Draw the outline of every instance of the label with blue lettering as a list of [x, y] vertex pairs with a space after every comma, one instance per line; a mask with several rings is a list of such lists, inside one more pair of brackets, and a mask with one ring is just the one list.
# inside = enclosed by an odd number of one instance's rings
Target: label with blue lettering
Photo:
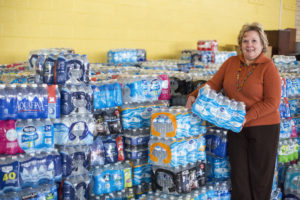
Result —
[[32, 100], [30, 100], [27, 98], [23, 98], [17, 101], [17, 114], [19, 118], [23, 119], [27, 119], [32, 118], [32, 119], [36, 118], [40, 118], [45, 111], [46, 108], [44, 107], [47, 106], [43, 104], [43, 101], [42, 103], [36, 95]]
[[45, 125], [44, 128], [44, 142], [45, 148], [54, 148], [54, 139], [53, 126], [51, 125]]
[[39, 149], [41, 149], [45, 147], [44, 138], [44, 127], [42, 126], [37, 127], [33, 126], [27, 126], [23, 127], [17, 127], [16, 129], [18, 137], [18, 141], [20, 146], [26, 153], [35, 151]]
[[0, 193], [4, 193], [6, 191], [12, 190], [16, 190], [20, 189], [19, 176], [19, 163], [16, 161], [8, 164], [6, 164], [0, 165]]

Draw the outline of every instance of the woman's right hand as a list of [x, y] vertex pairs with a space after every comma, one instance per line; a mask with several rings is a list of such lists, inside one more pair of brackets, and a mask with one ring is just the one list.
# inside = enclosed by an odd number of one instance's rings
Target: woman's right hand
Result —
[[192, 108], [192, 104], [195, 102], [196, 98], [193, 96], [189, 96], [186, 104], [186, 108], [191, 109]]

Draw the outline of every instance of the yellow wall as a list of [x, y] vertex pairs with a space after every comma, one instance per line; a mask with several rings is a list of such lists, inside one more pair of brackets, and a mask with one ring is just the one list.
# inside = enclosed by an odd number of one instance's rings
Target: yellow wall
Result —
[[[173, 58], [179, 58], [181, 49], [195, 49], [197, 41], [201, 39], [216, 39], [220, 45], [235, 44], [238, 32], [244, 23], [256, 21], [262, 23], [267, 30], [279, 29], [280, 0], [0, 0], [0, 64], [26, 60], [30, 50], [43, 48], [58, 47], [73, 47], [77, 53], [87, 54], [90, 62], [106, 62], [106, 53], [109, 49], [120, 48], [146, 48], [148, 59]], [[296, 0], [283, 0], [281, 28], [295, 28]]]

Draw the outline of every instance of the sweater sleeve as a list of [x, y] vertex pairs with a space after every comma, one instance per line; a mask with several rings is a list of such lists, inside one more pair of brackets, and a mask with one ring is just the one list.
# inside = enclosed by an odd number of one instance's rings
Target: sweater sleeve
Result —
[[[230, 58], [224, 62], [219, 69], [215, 74], [206, 84], [208, 84], [209, 85], [211, 89], [216, 90], [214, 91], [219, 92], [223, 87], [223, 82], [227, 66], [229, 65], [231, 59]], [[205, 85], [203, 85], [201, 86], [188, 95], [188, 96], [192, 96], [197, 97], [200, 89], [201, 88]]]
[[245, 117], [247, 121], [248, 122], [254, 119], [256, 119], [262, 117], [271, 113], [277, 110], [279, 107], [281, 100], [281, 83], [280, 76], [278, 70], [272, 61], [266, 68], [266, 69], [263, 76], [263, 100], [258, 102], [251, 106], [251, 107], [247, 112]]

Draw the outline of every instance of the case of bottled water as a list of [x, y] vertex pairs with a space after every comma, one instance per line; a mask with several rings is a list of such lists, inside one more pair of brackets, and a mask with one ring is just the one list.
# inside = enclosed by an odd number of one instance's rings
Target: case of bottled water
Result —
[[123, 63], [134, 63], [146, 61], [146, 51], [143, 49], [133, 49], [124, 48], [120, 49], [113, 49], [108, 51], [107, 54], [107, 62], [110, 63], [116, 63], [114, 64]]
[[24, 153], [24, 152], [20, 147], [17, 138], [17, 134], [15, 126], [16, 121], [14, 120], [7, 120], [3, 121], [0, 121], [0, 154], [13, 154]]
[[124, 162], [118, 162], [114, 164], [109, 164], [99, 167], [101, 166], [95, 166], [92, 170], [92, 175], [90, 189], [90, 194], [101, 195], [110, 193], [123, 190], [123, 189], [127, 188], [132, 187], [132, 169], [128, 161]]
[[86, 113], [90, 114], [92, 110], [92, 97], [93, 91], [91, 86], [85, 85], [65, 85], [60, 88], [61, 94], [61, 114], [63, 115], [78, 114], [86, 114]]
[[149, 127], [145, 127], [147, 128], [133, 129], [127, 130], [125, 131], [123, 136], [125, 144], [125, 145], [132, 146], [137, 146], [148, 145], [148, 143], [150, 139], [150, 129]]
[[124, 146], [123, 139], [121, 135], [112, 135], [105, 137], [103, 136], [97, 137], [94, 141], [92, 145], [90, 145], [90, 165], [93, 166], [97, 165], [101, 166], [105, 164], [115, 163], [119, 161], [124, 161], [125, 159]]
[[123, 131], [123, 129], [121, 121], [121, 114], [117, 106], [112, 108], [107, 108], [98, 110], [94, 112], [95, 124], [95, 128], [94, 135], [97, 136], [106, 136], [112, 134], [121, 134]]
[[0, 176], [1, 180], [0, 187], [0, 193], [6, 193], [9, 191], [19, 191], [23, 188], [28, 187], [37, 187], [38, 185], [52, 183], [61, 179], [62, 175], [60, 156], [56, 150], [49, 151], [47, 152], [33, 153], [27, 154], [23, 154], [8, 156], [4, 156], [0, 157]]
[[123, 103], [121, 87], [121, 86], [115, 79], [113, 80], [107, 81], [103, 81], [99, 83], [92, 85], [93, 91], [93, 109], [95, 110], [104, 108], [108, 108], [112, 107], [121, 106]]
[[62, 174], [63, 177], [67, 177], [71, 176], [82, 175], [88, 173], [88, 146], [86, 145], [69, 146], [65, 146], [61, 145], [63, 146], [58, 146], [58, 150], [61, 156]]
[[160, 76], [156, 75], [134, 75], [134, 76], [123, 75], [118, 77], [118, 81], [122, 84], [122, 88], [123, 102], [132, 102], [130, 103], [136, 102], [155, 101], [159, 100], [159, 98], [161, 95], [164, 82], [162, 78]]
[[185, 165], [189, 163], [195, 163], [200, 160], [206, 160], [205, 145], [205, 138], [202, 136], [197, 136], [181, 139], [167, 138], [152, 136], [149, 142], [149, 155], [150, 159], [149, 162], [154, 165], [176, 167], [176, 166]]
[[286, 172], [284, 186], [284, 196], [285, 198], [296, 199], [300, 199], [300, 194], [299, 190], [300, 186], [300, 165], [298, 164], [294, 165], [289, 166]]
[[26, 120], [17, 120], [16, 124], [16, 128], [17, 138], [20, 148], [27, 153], [29, 153], [39, 151], [46, 149], [53, 149], [54, 147], [54, 140], [53, 125], [50, 119], [28, 119]]
[[58, 145], [71, 145], [92, 144], [93, 142], [93, 135], [95, 128], [95, 124], [94, 119], [92, 114], [80, 114], [76, 115], [70, 115], [62, 116], [61, 118], [53, 120], [54, 136], [54, 143]]
[[131, 166], [132, 164], [133, 176], [133, 186], [137, 186], [142, 184], [143, 183], [151, 183], [151, 177], [152, 179], [151, 170], [151, 166], [148, 162], [148, 158], [144, 159], [142, 159], [130, 160]]
[[229, 129], [237, 133], [241, 131], [246, 112], [245, 109], [245, 104], [242, 102], [236, 102], [238, 101], [228, 99], [227, 97], [220, 93], [217, 93], [213, 90], [207, 85], [199, 90], [199, 94], [195, 102], [192, 107], [192, 112], [196, 114], [205, 120], [216, 125], [217, 126], [222, 128]]
[[62, 193], [63, 199], [68, 199], [72, 200], [74, 199], [87, 200], [89, 199], [88, 196], [89, 193], [88, 188], [90, 180], [89, 174], [82, 174], [84, 175], [80, 175], [68, 177], [64, 180]]
[[200, 118], [191, 112], [187, 109], [181, 106], [174, 106], [169, 108], [163, 109], [154, 109], [151, 116], [151, 135], [155, 136], [164, 137], [170, 137], [179, 138], [195, 136], [206, 133], [206, 127], [203, 125], [204, 121]]
[[180, 166], [174, 168], [172, 167], [166, 167], [152, 166], [153, 182], [153, 187], [157, 190], [162, 191], [169, 194], [177, 194], [188, 193], [205, 185], [206, 181], [205, 180], [205, 164], [202, 162], [197, 162], [197, 163]]
[[163, 108], [167, 108], [169, 104], [168, 101], [156, 101], [152, 102], [147, 102], [143, 103], [141, 102], [133, 103], [129, 103], [125, 102], [121, 109], [122, 123], [123, 127], [125, 130], [130, 129], [134, 129], [146, 127], [150, 127], [151, 125], [151, 115], [154, 108], [159, 108], [159, 109]]
[[227, 156], [227, 130], [215, 127], [214, 128], [210, 127], [212, 128], [208, 128], [207, 133], [205, 136], [206, 142], [206, 153], [215, 157], [224, 158]]

